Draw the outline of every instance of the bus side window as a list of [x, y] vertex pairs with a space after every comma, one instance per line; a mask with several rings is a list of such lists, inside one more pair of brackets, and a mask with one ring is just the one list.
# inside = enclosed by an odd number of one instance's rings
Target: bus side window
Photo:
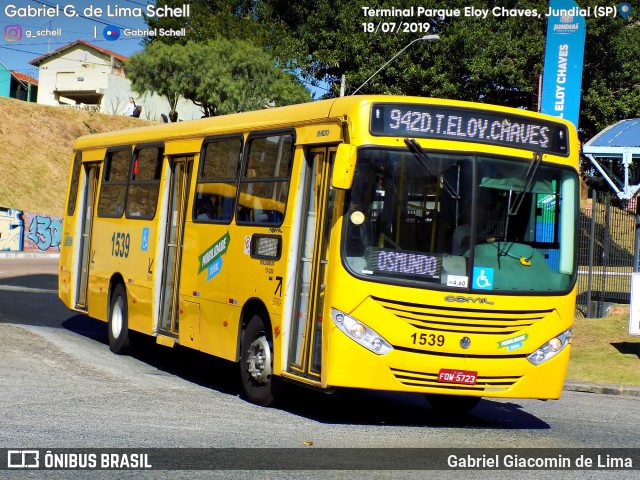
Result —
[[131, 147], [114, 151], [108, 152], [106, 157], [103, 181], [100, 191], [100, 196], [98, 202], [98, 216], [120, 218], [124, 212], [127, 187], [131, 163]]
[[162, 168], [163, 149], [158, 147], [139, 149], [134, 154], [134, 161], [128, 188], [126, 212], [126, 218], [153, 219], [155, 216], [159, 191]]
[[237, 208], [238, 221], [242, 223], [274, 225], [282, 224], [287, 202], [294, 143], [292, 134], [250, 138], [249, 148], [245, 173], [240, 183], [240, 202]]
[[242, 137], [238, 137], [214, 139], [205, 143], [201, 157], [202, 163], [196, 186], [193, 216], [194, 222], [229, 223], [232, 219], [236, 200], [238, 164], [242, 148]]
[[72, 177], [70, 182], [69, 191], [68, 203], [67, 208], [67, 215], [73, 215], [75, 210], [79, 182], [81, 163], [82, 153], [79, 151], [75, 153], [72, 173]]

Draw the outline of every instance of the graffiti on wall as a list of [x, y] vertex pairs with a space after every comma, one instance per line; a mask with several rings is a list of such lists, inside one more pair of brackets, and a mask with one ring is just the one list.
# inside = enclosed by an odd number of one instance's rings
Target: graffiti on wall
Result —
[[0, 207], [0, 251], [22, 251], [23, 228], [23, 222], [20, 218], [22, 211]]
[[13, 209], [0, 207], [0, 251], [13, 251], [59, 253], [62, 234], [62, 218], [48, 215], [40, 214]]

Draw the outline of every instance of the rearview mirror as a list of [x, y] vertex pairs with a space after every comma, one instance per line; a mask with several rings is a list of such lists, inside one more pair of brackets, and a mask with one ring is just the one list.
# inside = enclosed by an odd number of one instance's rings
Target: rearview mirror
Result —
[[332, 184], [333, 188], [345, 190], [351, 188], [353, 179], [356, 161], [356, 155], [357, 151], [356, 147], [350, 144], [341, 144], [338, 145], [335, 157], [332, 179]]

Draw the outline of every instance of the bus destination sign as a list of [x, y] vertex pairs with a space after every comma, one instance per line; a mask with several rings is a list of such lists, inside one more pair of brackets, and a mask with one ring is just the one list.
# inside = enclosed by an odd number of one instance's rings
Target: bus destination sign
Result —
[[371, 248], [366, 254], [367, 267], [372, 273], [383, 274], [392, 274], [436, 279], [440, 278], [442, 267], [442, 258], [437, 255], [431, 255], [420, 252], [399, 250], [395, 249]]
[[372, 108], [371, 131], [372, 135], [433, 138], [483, 143], [550, 153], [564, 156], [568, 155], [568, 134], [566, 126], [560, 124], [519, 115], [461, 108], [411, 104], [374, 104]]

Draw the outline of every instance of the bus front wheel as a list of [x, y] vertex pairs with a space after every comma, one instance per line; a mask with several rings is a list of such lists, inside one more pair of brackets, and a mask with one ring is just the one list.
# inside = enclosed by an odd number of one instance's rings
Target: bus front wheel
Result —
[[454, 413], [462, 413], [469, 412], [477, 406], [480, 400], [480, 397], [450, 395], [430, 394], [426, 394], [426, 398], [433, 409], [441, 412]]
[[277, 380], [273, 374], [273, 345], [270, 333], [265, 327], [265, 323], [260, 316], [254, 314], [243, 333], [241, 343], [240, 373], [244, 391], [249, 401], [258, 405], [265, 406], [272, 405], [276, 399], [278, 388]]
[[111, 351], [117, 354], [126, 354], [130, 348], [130, 343], [128, 327], [128, 308], [126, 290], [122, 284], [117, 284], [113, 291], [111, 299], [108, 327], [109, 343]]

